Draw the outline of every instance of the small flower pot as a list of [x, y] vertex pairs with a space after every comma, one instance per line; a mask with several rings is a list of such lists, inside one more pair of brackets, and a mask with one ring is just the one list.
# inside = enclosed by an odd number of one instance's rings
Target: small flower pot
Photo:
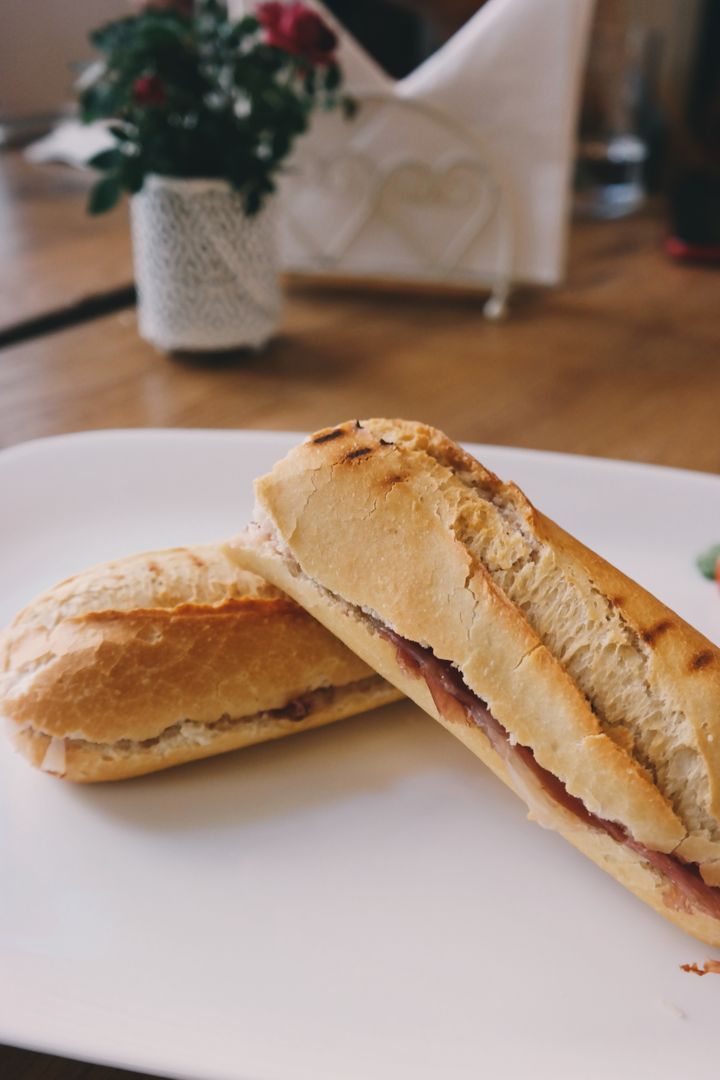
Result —
[[131, 202], [131, 218], [140, 336], [163, 350], [205, 351], [241, 347], [259, 348], [267, 342], [277, 327], [280, 313], [280, 294], [275, 237], [275, 211], [271, 199], [255, 217], [246, 216], [241, 197], [223, 180], [184, 179], [151, 175]]

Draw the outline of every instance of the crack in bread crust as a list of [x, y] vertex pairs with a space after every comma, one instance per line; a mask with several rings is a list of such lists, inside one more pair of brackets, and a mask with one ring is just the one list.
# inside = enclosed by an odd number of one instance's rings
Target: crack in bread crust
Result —
[[[537, 512], [513, 484], [505, 484], [437, 430], [403, 421], [369, 420], [333, 427], [342, 434], [324, 444], [303, 443], [257, 485], [258, 504], [265, 509], [306, 574], [338, 594], [380, 614], [381, 620], [423, 644], [438, 645], [440, 655], [457, 662], [468, 682], [485, 699], [495, 685], [508, 690], [510, 675], [519, 685], [490, 707], [511, 728], [526, 705], [511, 710], [525, 686], [545, 695], [556, 733], [547, 726], [538, 705], [531, 725], [539, 761], [576, 791], [596, 799], [595, 811], [608, 815], [610, 800], [590, 790], [601, 774], [606, 775], [615, 803], [613, 818], [620, 821], [624, 787], [628, 795], [625, 823], [633, 834], [655, 821], [664, 852], [676, 849], [688, 861], [718, 865], [720, 857], [720, 672], [718, 651], [665, 607]], [[353, 534], [355, 551], [342, 535], [330, 544], [331, 521], [343, 521], [343, 534]], [[488, 622], [506, 636], [494, 644], [481, 629]], [[440, 620], [442, 607], [455, 611], [455, 632]], [[392, 567], [402, 598], [396, 602], [386, 565]], [[407, 570], [396, 550], [400, 544], [406, 556]], [[570, 714], [571, 685], [576, 698]], [[500, 682], [487, 669], [503, 673]], [[347, 459], [360, 448], [369, 452]]]
[[[459, 520], [456, 535], [483, 563], [503, 592], [518, 606], [540, 638], [586, 695], [604, 731], [644, 768], [689, 830], [703, 835], [712, 843], [720, 842], [720, 825], [710, 810], [711, 795], [708, 765], [698, 746], [693, 725], [682, 707], [669, 700], [652, 681], [653, 649], [662, 635], [672, 634], [680, 620], [664, 616], [643, 632], [635, 629], [622, 612], [622, 603], [607, 597], [589, 574], [578, 573], [577, 565], [569, 569], [538, 528], [540, 516], [515, 485], [502, 486], [496, 478], [474, 477], [472, 459], [468, 468], [455, 475], [499, 510], [494, 538], [503, 530], [505, 544], [521, 535], [526, 547], [510, 567], [503, 567], [488, 554], [486, 534], [472, 529], [472, 507], [469, 521]], [[697, 670], [712, 663], [713, 650], [698, 652], [690, 663]], [[453, 462], [432, 442], [426, 450], [436, 460], [452, 470]]]
[[[416, 438], [404, 431], [403, 447], [423, 452], [452, 473], [448, 486], [458, 481], [468, 489], [469, 499], [457, 501], [457, 516], [452, 526], [456, 537], [485, 568], [499, 588], [520, 609], [538, 637], [578, 685], [590, 703], [603, 731], [637, 762], [670, 803], [689, 831], [720, 845], [720, 824], [710, 811], [711, 795], [708, 765], [696, 741], [696, 731], [682, 707], [669, 700], [652, 681], [653, 649], [661, 635], [671, 634], [681, 620], [664, 616], [644, 632], [637, 631], [624, 615], [621, 604], [613, 603], [589, 575], [559, 556], [539, 529], [541, 516], [514, 484], [505, 484], [439, 433], [424, 431]], [[713, 663], [715, 650], [706, 649], [696, 653], [689, 665], [697, 671]], [[374, 434], [387, 425], [370, 421], [363, 426]]]
[[[257, 742], [350, 715], [398, 698], [399, 694], [289, 598], [258, 576], [241, 570], [220, 544], [150, 552], [96, 566], [49, 589], [20, 612], [6, 632], [0, 651], [0, 705], [10, 737], [35, 765], [61, 773], [79, 780], [119, 779]], [[310, 715], [299, 720], [278, 716], [292, 702], [318, 692]], [[228, 726], [219, 722], [220, 717], [242, 717], [242, 723]], [[178, 728], [179, 718], [193, 718]]]
[[[451, 723], [439, 713], [424, 681], [404, 672], [398, 664], [395, 647], [379, 634], [374, 624], [342, 598], [336, 598], [323, 586], [303, 572], [277, 534], [269, 535], [264, 524], [253, 528], [237, 554], [241, 564], [273, 581], [408, 696], [455, 735], [503, 781], [520, 795], [500, 756], [493, 750], [485, 734], [474, 725]], [[720, 947], [720, 924], [717, 919], [697, 910], [691, 912], [670, 881], [635, 850], [598, 830], [585, 827], [562, 807], [556, 806], [540, 818], [535, 808], [528, 817], [557, 832], [661, 915], [708, 944]]]

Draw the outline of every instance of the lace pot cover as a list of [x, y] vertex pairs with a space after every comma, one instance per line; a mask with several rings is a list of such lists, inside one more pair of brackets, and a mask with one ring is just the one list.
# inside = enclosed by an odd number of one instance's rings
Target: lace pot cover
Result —
[[222, 180], [195, 180], [150, 176], [131, 202], [131, 219], [140, 335], [164, 350], [209, 350], [242, 346], [258, 347], [266, 343], [279, 321], [280, 301], [275, 240], [275, 211], [272, 202], [253, 218], [245, 216], [241, 198]]

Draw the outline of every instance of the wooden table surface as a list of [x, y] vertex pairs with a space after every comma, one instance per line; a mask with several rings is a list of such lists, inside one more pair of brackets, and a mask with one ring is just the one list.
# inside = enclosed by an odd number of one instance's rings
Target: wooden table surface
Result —
[[58, 165], [38, 167], [28, 164], [19, 153], [4, 153], [0, 159], [0, 344], [15, 330], [53, 315], [82, 314], [85, 308], [93, 311], [93, 301], [127, 293], [132, 282], [131, 253], [126, 206], [116, 214], [92, 219], [85, 213], [85, 203], [92, 178], [89, 174]]
[[[115, 427], [240, 427], [308, 430], [354, 416], [400, 415], [436, 423], [456, 438], [642, 461], [720, 472], [720, 271], [671, 263], [662, 252], [663, 221], [653, 212], [622, 222], [577, 224], [572, 231], [568, 282], [556, 291], [521, 290], [507, 323], [488, 324], [476, 296], [420, 294], [289, 284], [283, 327], [263, 354], [170, 358], [138, 339], [132, 306], [104, 315], [81, 301], [110, 295], [110, 307], [128, 304], [131, 273], [125, 211], [99, 221], [84, 218], [83, 207], [88, 178], [61, 167], [28, 166], [15, 154], [0, 155], [0, 331], [22, 325], [22, 340], [0, 349], [0, 446], [68, 431]], [[105, 1080], [131, 1074], [0, 1047], [0, 1076], [21, 1080]], [[65, 314], [52, 330], [44, 318], [48, 312]]]

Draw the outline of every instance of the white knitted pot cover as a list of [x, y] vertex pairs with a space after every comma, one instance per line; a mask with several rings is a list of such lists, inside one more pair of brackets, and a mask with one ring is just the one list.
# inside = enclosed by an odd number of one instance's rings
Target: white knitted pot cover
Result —
[[275, 215], [272, 200], [253, 218], [246, 217], [241, 197], [223, 181], [183, 179], [153, 175], [146, 178], [142, 190], [131, 200], [131, 217], [140, 335], [164, 350], [210, 350], [242, 346], [259, 347], [267, 341], [277, 326], [280, 310], [280, 294], [275, 243]]

